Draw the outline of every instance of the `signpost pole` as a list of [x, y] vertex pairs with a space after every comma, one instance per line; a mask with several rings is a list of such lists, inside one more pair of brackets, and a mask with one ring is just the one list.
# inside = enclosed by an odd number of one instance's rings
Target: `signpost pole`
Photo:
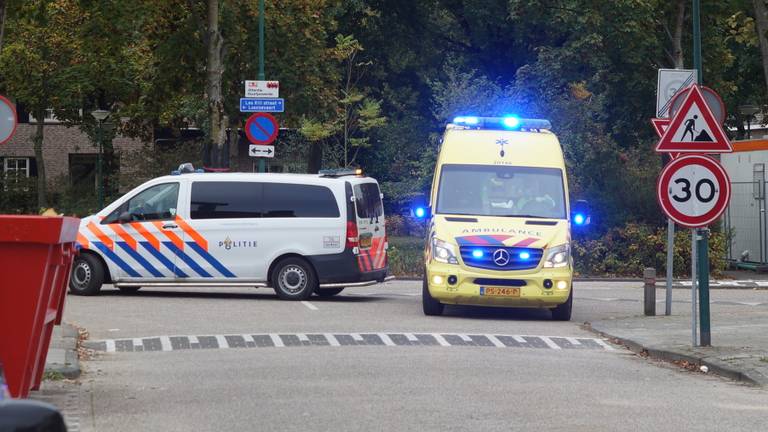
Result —
[[675, 227], [674, 221], [670, 218], [668, 218], [667, 245], [667, 259], [666, 286], [665, 309], [665, 315], [671, 315], [672, 295], [673, 271], [674, 261]]
[[697, 229], [691, 229], [692, 242], [691, 245], [692, 249], [691, 260], [691, 281], [692, 285], [691, 294], [691, 300], [692, 308], [691, 306], [692, 332], [692, 346], [697, 346], [697, 309], [696, 305], [697, 277]]
[[[265, 80], [264, 59], [264, 42], [265, 34], [264, 36], [265, 16], [265, 0], [259, 0], [259, 65], [258, 80]], [[266, 172], [266, 163], [264, 158], [259, 158], [258, 168], [258, 172], [262, 173]]]
[[708, 251], [708, 242], [709, 230], [705, 228], [699, 230], [698, 247], [701, 251], [699, 254], [699, 295], [700, 329], [700, 346], [711, 346], [710, 318], [709, 291], [709, 265], [708, 254], [704, 251]]

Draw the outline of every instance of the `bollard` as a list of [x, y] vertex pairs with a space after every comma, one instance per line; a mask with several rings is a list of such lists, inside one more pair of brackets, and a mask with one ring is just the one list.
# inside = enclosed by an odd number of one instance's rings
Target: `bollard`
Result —
[[647, 316], [655, 316], [656, 312], [656, 272], [654, 268], [646, 268], [643, 273], [644, 285], [644, 314]]

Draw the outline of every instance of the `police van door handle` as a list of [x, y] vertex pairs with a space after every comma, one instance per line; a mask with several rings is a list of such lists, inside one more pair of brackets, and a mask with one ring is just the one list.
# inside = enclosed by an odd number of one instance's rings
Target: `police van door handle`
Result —
[[171, 223], [167, 223], [162, 226], [163, 229], [174, 229], [178, 228], [178, 225]]

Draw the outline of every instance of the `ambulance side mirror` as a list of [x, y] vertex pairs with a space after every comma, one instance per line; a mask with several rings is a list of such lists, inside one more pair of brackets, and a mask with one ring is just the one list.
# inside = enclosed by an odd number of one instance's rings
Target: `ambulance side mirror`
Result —
[[571, 211], [571, 220], [574, 227], [579, 228], [583, 228], [591, 223], [591, 213], [589, 203], [585, 200], [577, 200], [573, 205]]

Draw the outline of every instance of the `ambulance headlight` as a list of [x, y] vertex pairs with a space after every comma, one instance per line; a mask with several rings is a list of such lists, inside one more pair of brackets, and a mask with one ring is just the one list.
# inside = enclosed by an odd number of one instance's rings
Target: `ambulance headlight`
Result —
[[436, 238], [432, 238], [432, 255], [433, 259], [439, 262], [451, 264], [458, 264], [458, 261], [456, 257], [456, 249], [454, 245], [448, 243]]
[[544, 268], [555, 268], [564, 267], [569, 264], [570, 252], [570, 248], [568, 244], [565, 244], [551, 248], [546, 251], [547, 257], [544, 263]]

